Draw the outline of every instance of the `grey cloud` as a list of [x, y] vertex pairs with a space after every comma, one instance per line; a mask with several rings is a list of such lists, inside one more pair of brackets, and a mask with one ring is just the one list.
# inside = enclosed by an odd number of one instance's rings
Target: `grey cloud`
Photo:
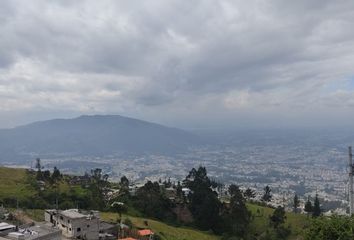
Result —
[[[232, 119], [241, 108], [245, 119], [252, 118], [252, 112], [261, 109], [275, 116], [276, 110], [290, 113], [294, 107], [300, 117], [302, 107], [317, 108], [323, 114], [330, 105], [340, 105], [341, 99], [351, 98], [351, 91], [344, 97], [334, 93], [325, 93], [321, 91], [327, 84], [346, 81], [354, 72], [351, 65], [354, 59], [354, 33], [350, 28], [354, 18], [354, 5], [351, 1], [307, 0], [286, 2], [278, 0], [268, 1], [155, 1], [42, 1], [26, 4], [22, 1], [1, 1], [0, 9], [0, 98], [4, 100], [0, 103], [1, 109], [24, 109], [29, 112], [39, 106], [47, 111], [63, 111], [67, 108], [69, 113], [112, 112], [150, 118], [156, 121], [173, 122], [175, 117], [197, 121], [211, 116], [216, 122], [223, 118]], [[170, 117], [163, 116], [166, 112]]]

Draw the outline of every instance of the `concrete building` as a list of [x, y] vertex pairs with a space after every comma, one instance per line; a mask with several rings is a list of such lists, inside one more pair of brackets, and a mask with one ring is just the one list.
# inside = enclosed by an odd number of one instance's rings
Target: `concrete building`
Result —
[[21, 227], [20, 226], [18, 230], [14, 229], [17, 227], [12, 228], [7, 234], [0, 237], [0, 240], [7, 240], [11, 239], [20, 240], [61, 240], [61, 231], [58, 229], [45, 224], [37, 224], [33, 226]]
[[49, 223], [53, 224], [53, 226], [58, 228], [62, 231], [62, 235], [67, 238], [72, 239], [78, 239], [95, 240], [99, 239], [99, 223], [100, 225], [99, 213], [96, 211], [84, 212], [77, 209], [71, 209], [67, 210], [45, 210], [45, 221]]

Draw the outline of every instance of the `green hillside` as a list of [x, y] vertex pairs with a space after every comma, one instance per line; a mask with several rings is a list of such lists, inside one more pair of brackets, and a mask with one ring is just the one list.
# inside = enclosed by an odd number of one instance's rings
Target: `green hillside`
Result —
[[[250, 228], [252, 232], [259, 236], [270, 228], [269, 223], [269, 216], [273, 214], [274, 209], [267, 207], [260, 206], [252, 204], [247, 204], [248, 209], [252, 212], [253, 220], [250, 225]], [[286, 216], [286, 221], [285, 225], [291, 227], [291, 233], [288, 239], [294, 240], [297, 239], [302, 239], [303, 231], [309, 224], [309, 219], [306, 215], [300, 214], [295, 214], [287, 211]]]
[[[203, 240], [216, 240], [221, 238], [217, 236], [206, 232], [199, 231], [194, 229], [183, 227], [176, 227], [168, 225], [162, 222], [145, 218], [135, 217], [124, 215], [123, 214], [122, 218], [129, 218], [132, 222], [135, 227], [142, 228], [149, 228], [159, 235], [162, 239], [167, 240], [196, 240], [194, 239]], [[101, 213], [102, 220], [110, 221], [114, 221], [118, 218], [118, 214], [114, 213], [106, 213], [105, 212]], [[148, 221], [148, 226], [145, 225], [144, 221]]]
[[[221, 239], [221, 237], [205, 232], [186, 227], [178, 227], [169, 225], [163, 222], [136, 216], [133, 211], [128, 211], [128, 215], [124, 215], [123, 218], [129, 218], [135, 227], [146, 227], [145, 223], [146, 219], [149, 227], [163, 239], [168, 240], [194, 240], [192, 239], [208, 240]], [[25, 169], [16, 169], [0, 167], [0, 202], [6, 198], [16, 198], [20, 200], [32, 197], [39, 192], [29, 183], [31, 180]], [[247, 204], [248, 209], [252, 212], [252, 220], [250, 224], [249, 229], [253, 236], [262, 237], [265, 232], [271, 228], [269, 224], [269, 216], [273, 213], [274, 209], [253, 204]], [[291, 230], [291, 233], [288, 239], [291, 240], [295, 240], [302, 239], [303, 231], [309, 224], [309, 218], [305, 215], [290, 213], [286, 213], [286, 221], [285, 226], [290, 226]], [[85, 197], [85, 189], [83, 189], [79, 186], [70, 186], [65, 181], [61, 181], [58, 186], [59, 193], [70, 195], [69, 193], [79, 197]], [[43, 219], [43, 210], [25, 210], [25, 213], [35, 220], [39, 221]], [[107, 212], [102, 212], [101, 215], [104, 220], [111, 221], [116, 221], [119, 214]]]
[[36, 191], [28, 182], [27, 174], [25, 169], [19, 169], [0, 167], [0, 199], [11, 198], [18, 198], [19, 200], [27, 198], [33, 196], [36, 192]]

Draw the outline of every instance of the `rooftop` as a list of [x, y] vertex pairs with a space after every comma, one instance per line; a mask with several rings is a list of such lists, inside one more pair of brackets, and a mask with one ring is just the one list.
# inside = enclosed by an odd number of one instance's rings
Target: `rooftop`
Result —
[[142, 229], [144, 230], [139, 230], [138, 233], [140, 236], [144, 236], [153, 235], [154, 233], [149, 229]]

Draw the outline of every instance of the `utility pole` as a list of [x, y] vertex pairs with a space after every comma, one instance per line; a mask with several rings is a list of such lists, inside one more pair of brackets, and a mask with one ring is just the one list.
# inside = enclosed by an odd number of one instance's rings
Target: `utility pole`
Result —
[[349, 150], [349, 192], [349, 212], [350, 216], [352, 216], [354, 212], [353, 197], [353, 170], [354, 166], [353, 165], [352, 152], [352, 148], [350, 145]]

